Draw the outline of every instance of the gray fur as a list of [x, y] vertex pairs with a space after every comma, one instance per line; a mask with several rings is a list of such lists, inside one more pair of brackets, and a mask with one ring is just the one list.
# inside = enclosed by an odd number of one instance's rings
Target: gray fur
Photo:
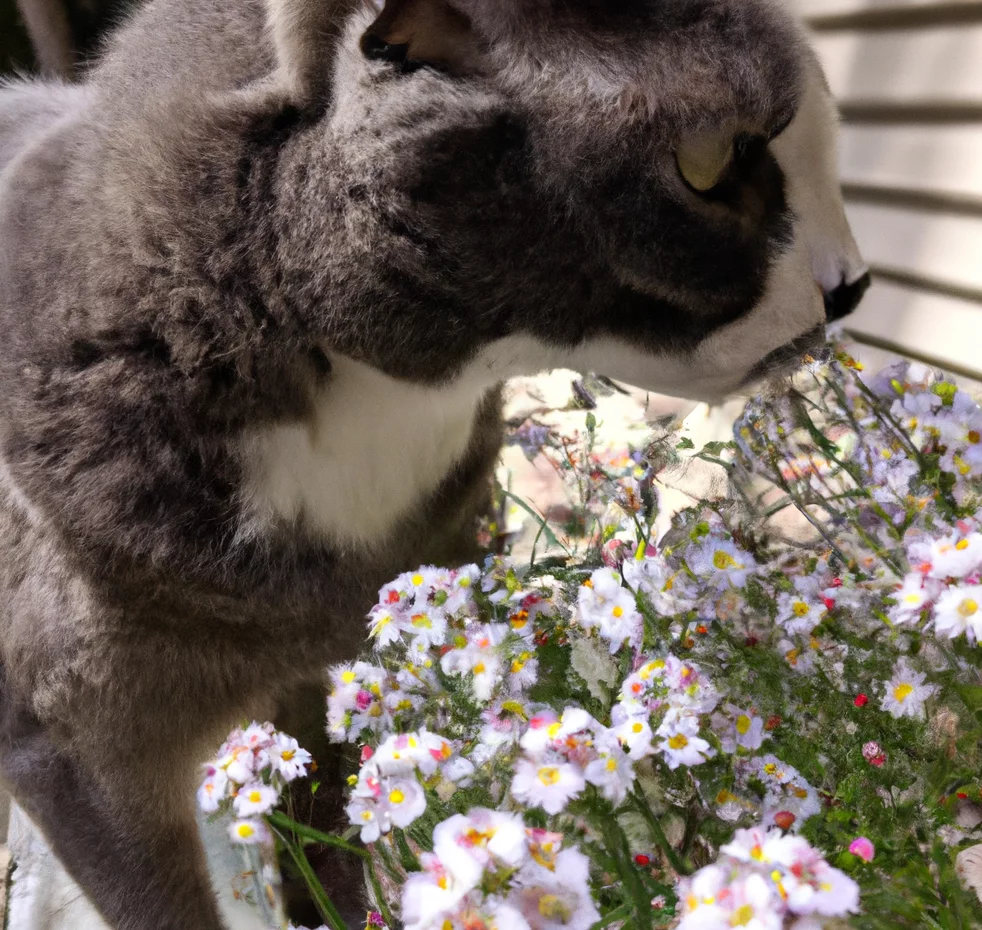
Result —
[[[794, 116], [808, 61], [797, 26], [764, 0], [453, 0], [472, 23], [482, 60], [468, 76], [365, 60], [357, 45], [373, 14], [317, 1], [260, 0], [156, 0], [123, 27], [82, 85], [17, 84], [0, 91], [0, 651], [2, 670], [0, 768], [70, 870], [116, 930], [218, 930], [194, 834], [191, 803], [197, 763], [241, 716], [270, 714], [277, 698], [357, 649], [375, 590], [394, 573], [424, 562], [466, 560], [500, 441], [499, 389], [487, 386], [464, 455], [371, 546], [327, 537], [302, 515], [246, 525], [244, 435], [277, 424], [311, 422], [317, 397], [332, 389], [332, 357], [344, 356], [410, 382], [450, 391], [488, 347], [526, 339], [563, 358], [589, 344], [627, 344], [682, 393], [696, 389], [677, 376], [711, 339], [752, 322], [797, 234], [780, 167], [764, 149], [717, 201], [693, 197], [676, 174], [672, 153], [685, 133], [726, 124], [765, 136]], [[760, 353], [722, 372], [736, 386], [760, 357], [817, 324], [807, 313], [776, 335], [760, 324]]]

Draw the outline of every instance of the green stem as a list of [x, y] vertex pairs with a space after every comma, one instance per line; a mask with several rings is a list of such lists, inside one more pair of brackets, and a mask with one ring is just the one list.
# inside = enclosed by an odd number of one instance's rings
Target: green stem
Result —
[[274, 831], [284, 844], [305, 882], [320, 916], [331, 930], [348, 930], [343, 919], [330, 899], [305, 855], [301, 846], [289, 839], [282, 833], [274, 827]]
[[375, 900], [384, 921], [389, 930], [394, 930], [396, 925], [394, 921], [386, 900], [381, 884], [375, 870], [374, 863], [369, 859], [366, 863], [366, 872], [373, 891]]
[[659, 847], [665, 855], [674, 870], [680, 875], [686, 876], [692, 874], [694, 870], [691, 865], [680, 857], [669, 842], [660, 823], [651, 810], [646, 800], [636, 787], [632, 789], [631, 795], [637, 810], [646, 821]]
[[625, 905], [616, 909], [591, 926], [590, 930], [602, 930], [607, 927], [616, 922], [630, 917], [632, 909], [630, 905]]
[[324, 845], [340, 849], [365, 859], [370, 859], [370, 854], [367, 850], [357, 847], [334, 835], [327, 834], [308, 826], [295, 821], [278, 811], [273, 811], [267, 815], [268, 823], [289, 831], [302, 838]]
[[595, 820], [595, 825], [600, 829], [606, 849], [618, 865], [618, 872], [633, 900], [637, 926], [643, 930], [651, 930], [651, 915], [650, 898], [638, 876], [629, 855], [625, 854], [626, 843], [613, 814], [600, 814]]

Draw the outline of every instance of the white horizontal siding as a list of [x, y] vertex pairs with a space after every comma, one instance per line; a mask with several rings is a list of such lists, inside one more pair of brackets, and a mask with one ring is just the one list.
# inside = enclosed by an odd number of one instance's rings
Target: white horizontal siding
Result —
[[974, 291], [982, 296], [982, 223], [978, 218], [936, 211], [857, 202], [852, 202], [847, 208], [851, 225], [867, 261], [876, 269], [883, 269], [896, 275], [905, 274], [962, 291]]
[[849, 216], [859, 243], [873, 271], [875, 283], [856, 315], [847, 321], [850, 330], [875, 346], [898, 349], [982, 380], [982, 0], [786, 0], [813, 28], [814, 42], [844, 115], [840, 144], [840, 165]]
[[982, 24], [966, 25], [879, 31], [845, 29], [816, 33], [815, 46], [822, 60], [833, 92], [842, 101], [860, 100], [887, 103], [923, 103], [927, 101], [982, 104]]

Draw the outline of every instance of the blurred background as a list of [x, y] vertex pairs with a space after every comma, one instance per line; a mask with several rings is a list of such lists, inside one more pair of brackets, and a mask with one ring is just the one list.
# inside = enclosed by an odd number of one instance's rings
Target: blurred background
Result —
[[[841, 172], [850, 216], [858, 241], [874, 270], [875, 284], [856, 316], [849, 319], [849, 335], [864, 347], [904, 353], [973, 380], [982, 378], [982, 0], [784, 0], [809, 23], [833, 91], [840, 102], [843, 122], [840, 146]], [[139, 0], [0, 0], [0, 75], [41, 71], [68, 78], [76, 77], [98, 49], [100, 37]]]

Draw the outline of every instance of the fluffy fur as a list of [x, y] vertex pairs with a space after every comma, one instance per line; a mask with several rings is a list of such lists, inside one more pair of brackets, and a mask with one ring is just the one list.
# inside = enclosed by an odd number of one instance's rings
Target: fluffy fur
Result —
[[[559, 365], [594, 368], [653, 389], [716, 399], [822, 333], [822, 293], [862, 274], [827, 164], [835, 132], [820, 75], [795, 23], [767, 0], [466, 0], [412, 1], [406, 51], [360, 42], [375, 13], [311, 0], [154, 0], [123, 28], [82, 85], [20, 84], [0, 90], [0, 503], [0, 770], [74, 876], [115, 930], [217, 930], [220, 926], [195, 836], [191, 802], [197, 765], [238, 717], [268, 714], [278, 698], [356, 648], [375, 589], [396, 572], [424, 562], [468, 559], [500, 441], [499, 384], [503, 377]], [[706, 196], [686, 188], [673, 154], [689, 133], [723, 129], [738, 139], [738, 156], [724, 184]], [[435, 21], [453, 21], [452, 32], [418, 38]], [[411, 59], [417, 48], [453, 73]]]

